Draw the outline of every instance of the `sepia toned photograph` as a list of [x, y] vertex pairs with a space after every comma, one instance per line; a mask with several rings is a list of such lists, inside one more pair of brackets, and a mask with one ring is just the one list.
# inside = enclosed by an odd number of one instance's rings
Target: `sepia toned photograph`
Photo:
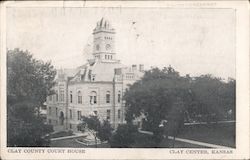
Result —
[[[62, 1], [63, 7], [50, 6], [20, 7], [9, 7], [5, 8], [6, 25], [6, 105], [0, 108], [6, 107], [6, 147], [10, 148], [9, 153], [19, 152], [19, 148], [45, 148], [52, 152], [49, 148], [69, 149], [106, 149], [110, 148], [123, 149], [150, 149], [157, 148], [174, 149], [172, 153], [179, 154], [177, 149], [225, 149], [220, 154], [232, 154], [237, 147], [238, 111], [242, 107], [237, 104], [237, 86], [243, 84], [238, 79], [237, 57], [241, 53], [237, 53], [237, 14], [235, 8], [213, 8], [216, 4], [208, 3], [206, 7], [163, 7], [149, 6], [145, 7], [85, 6], [87, 2], [82, 2], [80, 6], [74, 7], [65, 5]], [[207, 150], [199, 150], [204, 154], [208, 154]]]

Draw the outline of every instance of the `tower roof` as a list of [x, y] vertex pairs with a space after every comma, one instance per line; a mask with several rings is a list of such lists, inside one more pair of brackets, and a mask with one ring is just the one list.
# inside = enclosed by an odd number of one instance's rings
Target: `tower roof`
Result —
[[95, 30], [101, 29], [108, 30], [114, 30], [111, 25], [110, 22], [105, 18], [103, 16], [99, 22], [98, 20]]

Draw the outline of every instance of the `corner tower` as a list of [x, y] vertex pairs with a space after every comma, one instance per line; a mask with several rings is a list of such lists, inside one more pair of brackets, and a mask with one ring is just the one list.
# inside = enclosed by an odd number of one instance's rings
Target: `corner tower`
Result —
[[95, 60], [100, 60], [106, 62], [112, 62], [116, 61], [115, 44], [115, 31], [112, 27], [109, 21], [103, 18], [99, 21], [98, 20], [96, 27], [93, 31], [94, 38], [93, 53]]

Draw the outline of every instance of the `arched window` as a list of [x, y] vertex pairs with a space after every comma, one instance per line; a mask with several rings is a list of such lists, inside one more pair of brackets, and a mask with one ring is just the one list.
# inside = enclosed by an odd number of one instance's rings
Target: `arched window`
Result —
[[96, 104], [97, 104], [97, 93], [94, 91], [93, 90], [90, 94], [90, 103], [91, 105]]
[[106, 94], [106, 103], [110, 103], [110, 91], [107, 91]]
[[73, 101], [73, 98], [72, 91], [70, 91], [70, 103], [74, 102]]
[[78, 95], [77, 93], [78, 97], [78, 104], [82, 104], [82, 96], [81, 91], [78, 91]]
[[58, 102], [58, 91], [56, 91], [56, 102]]
[[121, 101], [121, 91], [118, 91], [118, 100], [117, 100], [119, 104]]

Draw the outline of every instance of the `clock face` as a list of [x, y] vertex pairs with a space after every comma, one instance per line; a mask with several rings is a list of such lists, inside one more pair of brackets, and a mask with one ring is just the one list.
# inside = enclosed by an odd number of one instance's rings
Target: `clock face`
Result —
[[109, 44], [106, 45], [106, 50], [110, 50], [111, 49], [111, 45]]

